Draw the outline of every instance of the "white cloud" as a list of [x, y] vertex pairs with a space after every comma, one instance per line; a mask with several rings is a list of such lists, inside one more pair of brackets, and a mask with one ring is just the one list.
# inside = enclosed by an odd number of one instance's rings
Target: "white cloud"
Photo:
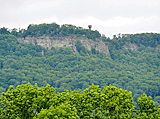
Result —
[[125, 17], [119, 16], [111, 18], [113, 19], [106, 20], [102, 20], [91, 16], [87, 16], [79, 19], [75, 18], [70, 18], [62, 20], [61, 22], [68, 24], [73, 24], [82, 26], [90, 24], [97, 26], [113, 27], [122, 27], [138, 25], [145, 25], [147, 26], [158, 21], [160, 21], [160, 17], [156, 16], [144, 17], [137, 17], [135, 18]]
[[100, 31], [100, 33], [105, 34], [107, 35], [105, 36], [111, 37], [114, 35], [112, 34], [124, 33], [122, 34], [129, 33], [134, 33], [151, 32], [158, 32], [158, 25], [160, 28], [160, 17], [158, 16], [142, 17], [138, 17], [134, 18], [118, 16], [108, 20], [103, 20], [96, 18], [92, 16], [84, 16], [86, 17], [78, 18], [74, 17], [68, 18], [61, 20], [55, 17], [51, 17], [47, 19], [44, 19], [35, 23], [51, 23], [54, 21], [58, 24], [62, 25], [63, 24], [70, 24], [83, 27], [84, 28], [88, 28], [89, 23], [90, 24], [94, 27], [91, 29]]
[[0, 27], [17, 28], [21, 27], [22, 28], [26, 28], [30, 24], [50, 23], [55, 22], [58, 24], [71, 24], [85, 28], [88, 28], [88, 24], [92, 24], [93, 28], [91, 29], [101, 31], [99, 32], [107, 35], [105, 36], [112, 36], [113, 34], [124, 33], [148, 32], [160, 32], [160, 0], [133, 0], [135, 1], [127, 0], [71, 0], [17, 0], [0, 0], [0, 15], [1, 13], [0, 22]]

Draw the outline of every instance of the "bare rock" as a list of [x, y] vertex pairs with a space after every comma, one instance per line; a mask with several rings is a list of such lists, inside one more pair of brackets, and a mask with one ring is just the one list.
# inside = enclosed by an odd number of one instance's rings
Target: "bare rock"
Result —
[[77, 40], [81, 41], [82, 45], [86, 47], [87, 50], [91, 50], [92, 47], [95, 48], [95, 49], [105, 53], [106, 55], [110, 55], [109, 54], [108, 46], [106, 45], [105, 44], [102, 40], [94, 41], [91, 39], [89, 39], [83, 36], [78, 37], [76, 36], [75, 35], [62, 37], [54, 36], [53, 37], [44, 35], [43, 36], [37, 37], [32, 37], [28, 36], [25, 38], [20, 38], [22, 37], [17, 38], [17, 41], [20, 43], [27, 43], [27, 44], [31, 43], [35, 45], [39, 45], [43, 47], [44, 47], [49, 50], [53, 47], [57, 47], [55, 46], [62, 47], [67, 47], [72, 48], [75, 53], [77, 53], [76, 46], [75, 47], [76, 43]]
[[126, 44], [122, 46], [126, 49], [130, 49], [131, 51], [139, 49], [138, 48], [138, 46], [134, 43], [128, 43], [130, 44]]

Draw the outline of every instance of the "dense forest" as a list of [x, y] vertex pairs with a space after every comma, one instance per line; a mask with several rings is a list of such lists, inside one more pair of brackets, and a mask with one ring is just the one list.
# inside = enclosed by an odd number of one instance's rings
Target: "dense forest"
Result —
[[[155, 103], [155, 107], [158, 107], [160, 104], [160, 50], [156, 49], [157, 46], [160, 45], [160, 34], [156, 33], [128, 34], [122, 34], [114, 35], [112, 39], [108, 38], [104, 35], [102, 35], [97, 31], [93, 31], [90, 29], [85, 29], [71, 25], [66, 24], [61, 26], [55, 23], [50, 24], [30, 25], [25, 29], [14, 29], [10, 30], [4, 27], [0, 29], [0, 93], [6, 92], [11, 84], [15, 89], [18, 85], [31, 83], [33, 86], [36, 82], [39, 87], [49, 84], [57, 90], [55, 91], [62, 93], [64, 89], [77, 91], [81, 88], [82, 92], [92, 84], [99, 85], [99, 88], [103, 89], [107, 86], [112, 85], [127, 91], [132, 91], [132, 95], [134, 104], [139, 110], [137, 99], [139, 96], [140, 98], [144, 92], [147, 96], [151, 96]], [[44, 35], [56, 36], [67, 36], [72, 34], [79, 36], [83, 35], [84, 36], [95, 41], [100, 39], [108, 45], [109, 49], [110, 55], [106, 56], [103, 52], [96, 51], [93, 47], [91, 51], [89, 51], [83, 46], [80, 41], [77, 41], [76, 46], [78, 53], [74, 53], [72, 49], [68, 48], [53, 47], [49, 52], [44, 48], [38, 45], [28, 44], [22, 44], [17, 42], [17, 37], [21, 37], [32, 36], [36, 37]], [[124, 49], [122, 45], [132, 43], [138, 46], [137, 50]], [[44, 57], [42, 54], [42, 49], [44, 52]]]

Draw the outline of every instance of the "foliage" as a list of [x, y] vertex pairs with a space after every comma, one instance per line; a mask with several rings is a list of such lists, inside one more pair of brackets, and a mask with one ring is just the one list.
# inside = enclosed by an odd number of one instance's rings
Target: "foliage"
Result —
[[129, 118], [133, 117], [132, 112], [132, 110], [133, 112], [135, 107], [133, 105], [133, 99], [131, 95], [131, 92], [128, 93], [128, 92], [110, 85], [111, 86], [106, 87], [101, 91], [102, 90], [98, 87], [100, 86], [94, 86], [93, 83], [91, 87], [85, 89], [83, 94], [81, 94], [76, 106], [77, 106], [78, 114], [80, 117], [81, 118]]
[[[128, 119], [133, 118], [140, 118], [139, 113], [137, 116], [132, 113], [136, 111], [134, 105], [133, 107], [133, 102], [132, 93], [125, 90], [120, 89], [110, 85], [106, 87], [102, 90], [97, 86], [93, 85], [85, 89], [83, 93], [80, 91], [70, 91], [65, 90], [65, 92], [59, 93], [54, 90], [54, 88], [49, 85], [45, 87], [37, 87], [36, 83], [34, 87], [30, 84], [26, 84], [24, 85], [20, 85], [15, 88], [11, 85], [6, 93], [3, 93], [0, 99], [0, 104], [3, 106], [0, 108], [1, 114], [1, 119], [10, 119], [14, 118], [19, 119], [19, 118], [24, 119], [31, 119], [29, 118], [38, 119], [53, 119], [51, 118], [60, 119], [58, 118], [67, 119], [76, 119], [80, 118], [85, 119], [93, 118], [95, 119], [99, 118], [103, 119], [105, 118], [109, 119], [120, 118], [124, 118]], [[145, 95], [142, 95], [142, 97], [137, 99], [140, 107], [141, 117], [146, 117], [145, 111], [142, 113], [141, 107], [147, 111], [148, 117], [158, 118], [160, 117], [159, 108], [154, 108], [154, 110], [150, 111], [150, 108], [146, 108], [143, 101], [147, 99]], [[150, 98], [149, 101], [154, 103]]]
[[[92, 33], [93, 32], [84, 29], [80, 27], [76, 27], [71, 25], [64, 25], [60, 26], [54, 23], [50, 24], [31, 25], [25, 30], [21, 29], [18, 31], [15, 29], [9, 30], [6, 28], [1, 28], [0, 37], [0, 94], [7, 91], [11, 84], [15, 89], [18, 85], [30, 83], [33, 85], [36, 83], [41, 87], [46, 85], [47, 83], [54, 87], [59, 92], [63, 92], [64, 89], [71, 90], [77, 90], [82, 89], [83, 92], [88, 86], [92, 84], [99, 85], [100, 88], [103, 88], [111, 84], [117, 87], [125, 90], [132, 91], [133, 100], [136, 107], [138, 106], [137, 98], [141, 96], [144, 92], [147, 96], [151, 96], [155, 103], [154, 104], [157, 108], [160, 104], [160, 81], [160, 50], [155, 49], [159, 43], [160, 35], [151, 33], [133, 34], [129, 34], [114, 36], [111, 40], [103, 35], [101, 38], [97, 33], [96, 38], [102, 39], [109, 47], [110, 55], [108, 56], [101, 52], [96, 51], [93, 47], [91, 51], [86, 50], [86, 48], [82, 45], [80, 41], [77, 41], [76, 47], [78, 51], [78, 54], [75, 54], [72, 49], [68, 48], [52, 48], [49, 52], [44, 48], [40, 46], [36, 45], [28, 44], [24, 44], [18, 43], [16, 37], [25, 37], [28, 35], [36, 37], [39, 35], [65, 35], [75, 34], [80, 35], [86, 35], [87, 32]], [[123, 45], [129, 43], [134, 43], [138, 45], [138, 50], [128, 50], [123, 48]], [[44, 57], [41, 53], [43, 49], [44, 53]], [[38, 34], [36, 32], [40, 29]], [[62, 32], [60, 34], [60, 28]], [[96, 33], [94, 30], [93, 33]]]
[[[54, 107], [51, 105], [48, 110], [46, 109], [42, 109], [40, 113], [38, 114], [37, 115], [37, 119], [54, 119], [52, 118], [57, 119], [78, 119], [78, 116], [76, 112], [77, 112], [76, 108], [73, 106], [72, 106], [66, 102], [66, 103], [63, 104], [63, 103], [60, 105], [56, 107]], [[36, 119], [36, 117], [32, 118], [35, 119]]]
[[[47, 24], [43, 23], [45, 24], [40, 24], [38, 25], [34, 24], [30, 24], [25, 31], [25, 29], [20, 29], [18, 32], [16, 28], [15, 28], [11, 30], [11, 34], [16, 36], [17, 37], [24, 37], [28, 36], [37, 37], [45, 35], [56, 36], [54, 35], [63, 36], [67, 36], [73, 34], [79, 36], [83, 35], [90, 39], [95, 40], [97, 39], [95, 38], [100, 38], [101, 36], [101, 35], [96, 29], [95, 31], [88, 29], [84, 29], [81, 27], [77, 27], [73, 25], [68, 24], [64, 24], [61, 26], [55, 23]], [[5, 28], [1, 28], [0, 31], [1, 34], [7, 34], [10, 32]]]
[[152, 101], [152, 97], [149, 96], [147, 99], [147, 97], [144, 93], [142, 96], [137, 99], [138, 105], [140, 110], [138, 110], [136, 111], [137, 115], [137, 118], [144, 119], [158, 119], [160, 116], [160, 107], [156, 108], [155, 109], [154, 101]]
[[51, 104], [50, 105], [49, 99], [50, 99], [55, 95], [54, 88], [50, 88], [50, 86], [48, 85], [44, 88], [45, 87], [38, 88], [36, 83], [34, 87], [30, 84], [27, 84], [23, 85], [19, 85], [15, 90], [11, 85], [6, 93], [2, 93], [2, 97], [0, 99], [0, 103], [2, 106], [4, 110], [1, 113], [1, 117], [6, 119], [7, 118], [28, 118], [28, 119], [34, 116], [35, 116], [35, 114], [40, 112], [41, 108], [46, 109], [44, 108], [49, 108]]

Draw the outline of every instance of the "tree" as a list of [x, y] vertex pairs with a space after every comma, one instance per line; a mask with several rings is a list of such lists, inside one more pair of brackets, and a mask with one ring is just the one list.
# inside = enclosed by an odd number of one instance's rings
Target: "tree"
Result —
[[139, 108], [140, 109], [136, 111], [137, 115], [137, 118], [140, 119], [159, 119], [160, 117], [160, 106], [157, 108], [155, 108], [154, 101], [152, 101], [152, 99], [149, 95], [148, 99], [147, 97], [144, 93], [142, 96], [137, 99], [138, 104]]
[[147, 99], [147, 97], [144, 93], [141, 97], [138, 97], [137, 102], [138, 102], [139, 110], [138, 112], [137, 110], [138, 115], [144, 115], [145, 112], [145, 115], [148, 115], [154, 112], [155, 111], [154, 106], [155, 108], [154, 101], [152, 101], [152, 97], [149, 96]]
[[0, 28], [0, 34], [9, 34], [10, 32], [9, 33], [8, 28], [2, 27], [4, 28]]
[[77, 111], [76, 108], [67, 103], [63, 103], [65, 104], [60, 104], [62, 105], [54, 107], [52, 106], [48, 108], [50, 109], [42, 109], [38, 115], [37, 113], [37, 118], [35, 117], [32, 119], [54, 119], [52, 118], [57, 119], [65, 119], [63, 118], [68, 119], [78, 119]]
[[[49, 104], [48, 99], [52, 98], [51, 96], [55, 95], [54, 94], [54, 88], [50, 88], [50, 86], [48, 85], [44, 88], [45, 87], [38, 88], [36, 83], [35, 86], [33, 86], [30, 84], [27, 84], [23, 85], [19, 85], [15, 90], [11, 85], [6, 93], [2, 93], [2, 97], [0, 99], [0, 104], [2, 105], [1, 112], [1, 118], [4, 119], [17, 118], [26, 119], [32, 118], [38, 113], [39, 113], [42, 108], [44, 109], [49, 108], [51, 104]], [[2, 109], [3, 107], [3, 111]]]
[[82, 48], [82, 44], [81, 41], [77, 40], [76, 43], [76, 48], [78, 52], [80, 52]]
[[[40, 119], [45, 117], [46, 118], [58, 118], [62, 117], [69, 118], [79, 118], [77, 117], [84, 118], [102, 118], [109, 117], [113, 118], [118, 117], [131, 117], [133, 116], [131, 112], [134, 111], [134, 108], [132, 100], [131, 93], [128, 93], [128, 92], [110, 85], [109, 87], [104, 88], [102, 92], [101, 93], [101, 89], [97, 86], [93, 85], [88, 88], [83, 92], [85, 93], [80, 94], [80, 90], [79, 92], [73, 91], [68, 92], [67, 90], [64, 92], [55, 94], [54, 88], [53, 88], [48, 85], [45, 87], [38, 88], [37, 85], [33, 86], [30, 84], [24, 84], [26, 85], [21, 85], [14, 89], [12, 85], [6, 93], [3, 93], [1, 98], [0, 99], [0, 103], [2, 106], [1, 111], [1, 115], [2, 119], [5, 118], [23, 118], [21, 119], [30, 118], [36, 118]], [[59, 115], [58, 117], [56, 116]]]
[[11, 34], [15, 36], [18, 36], [18, 32], [16, 28], [14, 28], [11, 30]]

